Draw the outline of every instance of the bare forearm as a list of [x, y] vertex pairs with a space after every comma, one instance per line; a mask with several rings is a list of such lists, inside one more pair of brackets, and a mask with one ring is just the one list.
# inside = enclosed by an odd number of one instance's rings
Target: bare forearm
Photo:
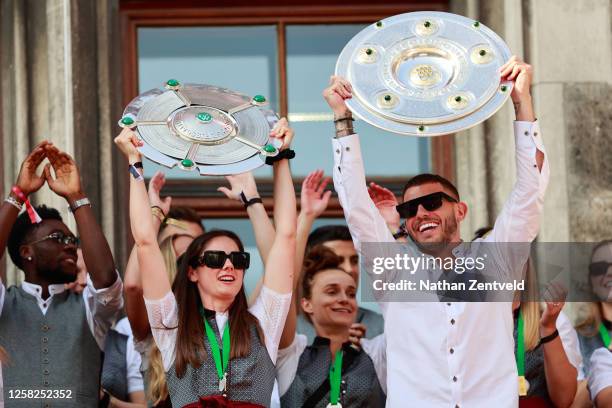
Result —
[[259, 203], [251, 204], [247, 209], [247, 213], [251, 222], [255, 236], [256, 244], [264, 265], [266, 264], [273, 241], [269, 238], [275, 236], [275, 230], [263, 204]]
[[300, 212], [297, 221], [296, 248], [295, 267], [294, 282], [293, 286], [295, 292], [301, 278], [302, 267], [305, 255], [308, 237], [314, 222], [314, 217]]
[[[111, 286], [117, 278], [115, 265], [111, 250], [100, 226], [95, 218], [92, 208], [88, 204], [80, 207], [74, 212], [74, 216], [79, 234], [84, 261], [95, 288], [99, 289]], [[79, 199], [85, 197], [82, 193], [66, 198], [70, 204]]]
[[515, 116], [517, 121], [523, 121], [532, 122], [536, 120], [531, 96], [522, 100], [517, 102], [513, 102], [515, 112]]
[[599, 392], [595, 398], [595, 406], [599, 408], [600, 407], [611, 407], [612, 405], [612, 387], [608, 387]]
[[9, 237], [11, 230], [18, 216], [19, 212], [16, 207], [6, 202], [3, 202], [0, 208], [0, 254], [4, 253]]
[[577, 389], [577, 370], [569, 361], [566, 354], [560, 337], [557, 338], [543, 345], [544, 349], [544, 363], [547, 386], [551, 399], [557, 407], [569, 407], [575, 398]]
[[274, 221], [277, 234], [295, 239], [296, 231], [296, 218], [297, 214], [296, 205], [296, 198], [288, 160], [280, 160], [274, 164]]

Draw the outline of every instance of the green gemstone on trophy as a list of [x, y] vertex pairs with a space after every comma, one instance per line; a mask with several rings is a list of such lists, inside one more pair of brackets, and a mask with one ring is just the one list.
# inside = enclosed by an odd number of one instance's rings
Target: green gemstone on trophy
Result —
[[392, 98], [391, 95], [385, 95], [384, 98], [384, 100], [388, 102], [391, 101]]
[[424, 27], [427, 28], [428, 28], [432, 25], [431, 24], [429, 21], [425, 21], [424, 23]]
[[479, 53], [480, 56], [485, 56], [487, 52], [485, 51], [487, 50], [482, 49], [484, 50], [480, 50]]
[[273, 153], [277, 150], [276, 149], [273, 145], [268, 144], [263, 146], [263, 150], [268, 153]]
[[480, 22], [479, 21], [475, 21], [473, 24], [474, 27], [477, 28], [480, 26]]
[[192, 167], [194, 164], [195, 163], [191, 160], [186, 158], [181, 161], [181, 165], [186, 168]]
[[196, 115], [197, 119], [201, 122], [207, 123], [211, 121], [212, 119], [212, 115], [211, 115], [207, 112], [201, 112]]
[[165, 83], [170, 87], [176, 87], [180, 84], [178, 80], [174, 79], [170, 79]]
[[126, 126], [130, 126], [130, 125], [134, 124], [134, 119], [128, 116], [126, 116], [121, 119], [121, 123]]
[[425, 126], [424, 125], [420, 125], [418, 128], [418, 130], [422, 132], [423, 131], [425, 130]]
[[500, 89], [502, 92], [506, 92], [507, 88], [507, 87], [506, 85], [502, 85]]
[[382, 21], [378, 21], [377, 23], [376, 21], [376, 26], [378, 27], [382, 27], [383, 24]]
[[253, 101], [257, 103], [263, 103], [267, 100], [266, 99], [263, 95], [256, 95], [253, 97]]
[[456, 96], [455, 99], [456, 102], [461, 102], [462, 98], [461, 96]]
[[366, 49], [365, 53], [368, 55], [370, 55], [374, 52], [373, 51], [371, 48], [367, 48], [369, 49]]

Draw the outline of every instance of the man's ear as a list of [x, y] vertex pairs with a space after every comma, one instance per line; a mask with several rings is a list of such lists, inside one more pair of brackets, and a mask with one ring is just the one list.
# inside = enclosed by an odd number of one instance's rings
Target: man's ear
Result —
[[19, 249], [19, 253], [20, 257], [24, 260], [26, 260], [30, 257], [34, 258], [34, 253], [33, 248], [29, 245], [21, 245]]
[[466, 218], [468, 211], [468, 207], [466, 203], [462, 201], [455, 206], [455, 212], [456, 218], [458, 221], [462, 221]]
[[304, 313], [309, 314], [309, 315], [313, 313], [313, 309], [312, 304], [309, 299], [303, 298], [301, 300], [301, 306]]

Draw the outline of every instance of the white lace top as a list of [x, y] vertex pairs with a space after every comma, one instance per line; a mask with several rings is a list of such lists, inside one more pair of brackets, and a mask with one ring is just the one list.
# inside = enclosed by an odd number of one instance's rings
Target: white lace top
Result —
[[[169, 291], [164, 297], [158, 300], [151, 300], [144, 298], [153, 337], [157, 346], [160, 350], [165, 371], [169, 370], [174, 363], [176, 355], [176, 349], [178, 313], [178, 306], [173, 293]], [[278, 347], [291, 301], [291, 293], [281, 294], [263, 286], [259, 296], [249, 310], [258, 320], [265, 337], [265, 345], [272, 362], [276, 363]], [[216, 320], [220, 333], [224, 328], [228, 318], [227, 313], [216, 313]]]

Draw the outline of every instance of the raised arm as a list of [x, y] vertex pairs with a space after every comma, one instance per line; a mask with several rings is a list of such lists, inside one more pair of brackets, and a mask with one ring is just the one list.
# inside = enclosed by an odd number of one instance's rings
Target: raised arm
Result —
[[[274, 179], [274, 221], [276, 230], [266, 266], [263, 284], [268, 288], [278, 293], [291, 293], [293, 285], [294, 267], [296, 247], [296, 198], [288, 160], [284, 159], [273, 163]], [[271, 132], [272, 137], [279, 138], [283, 143], [281, 150], [289, 148], [293, 135], [293, 131], [288, 125], [287, 121], [283, 117]]]
[[66, 199], [73, 211], [80, 238], [83, 259], [90, 277], [95, 288], [98, 289], [110, 287], [118, 278], [111, 250], [99, 224], [96, 220], [91, 205], [79, 205], [78, 201], [86, 198], [81, 187], [81, 181], [77, 165], [71, 156], [52, 145], [46, 144], [45, 150], [55, 174], [55, 179], [51, 174], [51, 166], [45, 166], [44, 173], [47, 182], [52, 191]]
[[[126, 313], [131, 326], [134, 337], [138, 340], [144, 340], [150, 335], [151, 331], [143, 296], [142, 282], [137, 255], [137, 247], [134, 246], [130, 254], [126, 268], [124, 278], [125, 304]], [[154, 174], [149, 183], [148, 194], [150, 207], [158, 207], [163, 214], [156, 215], [151, 214], [153, 225], [157, 235], [161, 226], [162, 220], [161, 216], [167, 215], [170, 209], [171, 203], [171, 197], [160, 199], [160, 192], [165, 183], [165, 174], [159, 171]]]
[[514, 80], [514, 86], [511, 96], [516, 112], [516, 120], [514, 125], [516, 168], [516, 181], [509, 197], [495, 223], [493, 230], [490, 235], [493, 241], [506, 243], [513, 242], [532, 242], [539, 231], [544, 195], [548, 183], [550, 170], [544, 147], [541, 133], [534, 114], [530, 89], [533, 73], [532, 67], [514, 56], [500, 69], [501, 80]]
[[[569, 407], [574, 400], [577, 390], [577, 368], [571, 363], [562, 341], [562, 337], [558, 335], [553, 340], [543, 344], [545, 377], [550, 397], [555, 406], [560, 407]], [[562, 322], [560, 318], [561, 311], [565, 303], [564, 302], [567, 292], [558, 284], [551, 283], [548, 287], [545, 296], [547, 300], [545, 308], [540, 320], [540, 337], [543, 338], [566, 329], [559, 324], [564, 323], [572, 329], [569, 321]]]
[[[247, 206], [246, 210], [252, 225], [257, 247], [265, 267], [273, 241], [269, 238], [274, 236], [275, 232], [274, 226], [269, 218], [263, 203], [257, 202], [253, 202]], [[260, 198], [252, 171], [239, 174], [226, 176], [227, 181], [230, 183], [230, 188], [220, 186], [217, 190], [225, 194], [228, 198], [245, 204], [255, 198]]]
[[[130, 224], [135, 243], [139, 268], [142, 274], [142, 282], [143, 294], [146, 299], [157, 300], [163, 298], [171, 289], [163, 257], [158, 244], [156, 231], [151, 214], [149, 200], [142, 176], [138, 179], [130, 175]], [[141, 156], [137, 149], [142, 143], [137, 138], [134, 132], [126, 128], [115, 139], [116, 144], [129, 161], [130, 165], [141, 161]]]
[[[46, 156], [45, 147], [51, 143], [45, 140], [39, 144], [33, 149], [22, 163], [20, 170], [15, 186], [19, 188], [26, 197], [32, 193], [37, 191], [41, 188], [45, 181], [44, 174], [39, 175], [35, 174], [37, 169]], [[11, 230], [19, 214], [21, 208], [23, 204], [17, 195], [11, 191], [8, 198], [4, 201], [0, 207], [0, 254], [4, 254]]]
[[369, 195], [367, 188], [364, 168], [358, 136], [354, 134], [352, 122], [352, 114], [346, 105], [345, 100], [352, 97], [352, 87], [345, 79], [333, 76], [330, 82], [330, 86], [323, 91], [323, 96], [334, 113], [336, 128], [336, 136], [333, 140], [334, 165], [333, 172], [334, 186], [336, 190], [356, 248], [361, 251], [361, 242], [391, 242], [395, 241], [384, 220]]
[[294, 292], [297, 287], [299, 282], [309, 234], [310, 234], [314, 221], [324, 212], [328, 205], [331, 194], [331, 190], [325, 191], [330, 181], [330, 177], [324, 177], [324, 170], [317, 170], [308, 174], [302, 184], [300, 197], [301, 207], [297, 223], [297, 237], [294, 284]]

